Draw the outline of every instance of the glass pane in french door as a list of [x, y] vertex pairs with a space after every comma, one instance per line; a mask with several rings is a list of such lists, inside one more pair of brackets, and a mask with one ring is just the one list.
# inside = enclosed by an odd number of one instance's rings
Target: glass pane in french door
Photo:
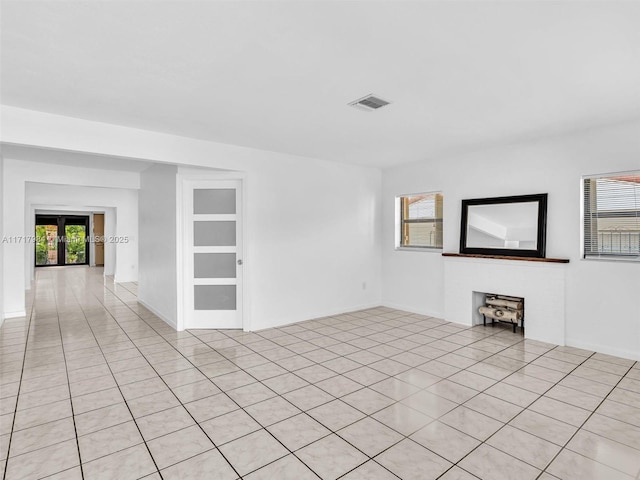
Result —
[[86, 263], [86, 229], [85, 225], [65, 225], [65, 264], [82, 264]]
[[40, 266], [45, 265], [58, 265], [58, 229], [57, 225], [36, 225], [36, 265]]

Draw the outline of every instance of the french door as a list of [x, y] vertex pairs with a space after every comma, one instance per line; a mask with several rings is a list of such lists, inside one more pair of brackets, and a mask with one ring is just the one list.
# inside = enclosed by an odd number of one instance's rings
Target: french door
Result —
[[55, 215], [36, 215], [35, 240], [35, 266], [85, 265], [89, 264], [89, 245], [87, 236], [89, 225], [89, 216]]
[[185, 180], [183, 184], [183, 274], [184, 324], [185, 328], [242, 328], [242, 205], [241, 182], [237, 180]]

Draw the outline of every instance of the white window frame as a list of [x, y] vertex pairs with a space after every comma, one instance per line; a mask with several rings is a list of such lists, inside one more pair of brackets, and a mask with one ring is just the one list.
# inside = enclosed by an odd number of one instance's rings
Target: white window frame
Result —
[[603, 254], [599, 256], [590, 255], [586, 252], [585, 245], [585, 239], [586, 235], [585, 230], [585, 180], [589, 180], [603, 178], [629, 176], [640, 176], [640, 170], [606, 173], [586, 175], [582, 176], [580, 180], [580, 260], [589, 261], [621, 262], [640, 263], [640, 255], [636, 256], [632, 256], [611, 254]]
[[[437, 247], [413, 245], [402, 245], [402, 223], [403, 221], [401, 207], [402, 198], [424, 195], [434, 195], [439, 194], [444, 198], [444, 193], [441, 190], [437, 191], [429, 191], [396, 195], [394, 203], [395, 218], [394, 239], [395, 251], [410, 251], [423, 252], [440, 253], [443, 251], [443, 247]], [[444, 224], [444, 212], [442, 216], [443, 226]]]

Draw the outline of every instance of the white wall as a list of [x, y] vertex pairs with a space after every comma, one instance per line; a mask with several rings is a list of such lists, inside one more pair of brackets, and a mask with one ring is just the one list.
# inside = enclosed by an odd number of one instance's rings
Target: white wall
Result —
[[[4, 268], [0, 268], [0, 327], [4, 320]], [[3, 195], [0, 193], [0, 242], [1, 242], [4, 235], [4, 222]], [[0, 187], [3, 187], [4, 163], [4, 158], [0, 154]], [[4, 243], [0, 243], [0, 262], [0, 266], [4, 266]]]
[[640, 359], [640, 269], [639, 263], [610, 262], [582, 260], [580, 252], [581, 209], [580, 179], [582, 175], [634, 170], [640, 169], [640, 121], [580, 132], [574, 134], [506, 146], [451, 158], [435, 159], [383, 171], [383, 229], [382, 250], [383, 304], [439, 316], [444, 314], [443, 275], [443, 259], [439, 253], [394, 251], [394, 197], [401, 194], [437, 191], [444, 191], [444, 252], [459, 252], [460, 211], [462, 199], [549, 192], [548, 216], [547, 257], [569, 258], [571, 262], [566, 266], [566, 344], [633, 358]]
[[[135, 281], [137, 277], [137, 189], [139, 185], [139, 173], [71, 167], [4, 158], [4, 176], [2, 185], [3, 207], [3, 223], [5, 235], [19, 237], [33, 235], [33, 205], [49, 205], [77, 207], [112, 207], [124, 212], [124, 218], [116, 218], [116, 231], [118, 235], [130, 235], [130, 242], [120, 246], [116, 259], [116, 273], [118, 282]], [[4, 245], [4, 316], [24, 316], [25, 290], [30, 288], [33, 259], [32, 244], [13, 243]], [[37, 188], [29, 187], [29, 198], [27, 198], [27, 184], [38, 184]]]
[[288, 160], [253, 166], [249, 171], [246, 184], [248, 191], [245, 270], [245, 278], [249, 278], [252, 328], [256, 329], [380, 304], [380, 254], [379, 205], [380, 173], [375, 170], [329, 163]]
[[196, 166], [245, 172], [246, 206], [246, 285], [249, 307], [245, 312], [250, 329], [258, 329], [380, 304], [380, 170], [360, 167], [210, 142], [3, 106], [1, 139], [5, 142]]
[[175, 327], [177, 319], [177, 269], [176, 246], [177, 231], [176, 226], [177, 199], [176, 186], [177, 166], [155, 164], [142, 172], [140, 178], [139, 205], [139, 279], [138, 300], [152, 310], [167, 322]]

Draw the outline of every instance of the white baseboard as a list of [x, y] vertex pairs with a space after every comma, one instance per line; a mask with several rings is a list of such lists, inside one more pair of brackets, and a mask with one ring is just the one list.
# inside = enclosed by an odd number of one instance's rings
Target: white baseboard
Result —
[[173, 328], [177, 330], [177, 326], [176, 322], [169, 319], [164, 315], [160, 313], [152, 307], [143, 301], [138, 298], [137, 302], [143, 306], [166, 323]]
[[[137, 275], [133, 276], [129, 276], [115, 273], [113, 276], [114, 278], [114, 283], [134, 283], [138, 281], [138, 277]], [[104, 276], [108, 276], [105, 272]]]
[[26, 315], [26, 311], [24, 310], [20, 311], [12, 312], [5, 312], [4, 315], [4, 319], [23, 317], [27, 316]]
[[243, 331], [257, 331], [290, 325], [301, 322], [327, 317], [345, 314], [356, 311], [373, 308], [381, 306], [377, 301], [376, 303], [366, 304], [347, 307], [340, 309], [335, 309], [321, 312], [310, 316], [306, 316], [299, 319], [271, 324], [267, 326], [262, 326], [258, 328], [250, 328], [245, 327]]
[[566, 339], [565, 342], [567, 346], [578, 348], [614, 356], [633, 360], [640, 361], [640, 352], [632, 350], [621, 349], [604, 345], [596, 344], [568, 339]]
[[399, 310], [405, 311], [416, 314], [442, 319], [444, 319], [444, 312], [437, 312], [424, 309], [416, 309], [412, 307], [404, 305], [392, 303], [393, 302], [383, 302], [382, 306]]
[[379, 307], [382, 305], [378, 302], [373, 303], [352, 306], [345, 309], [337, 309], [325, 312], [315, 316], [312, 318], [320, 318], [338, 315], [346, 314], [357, 311]]

